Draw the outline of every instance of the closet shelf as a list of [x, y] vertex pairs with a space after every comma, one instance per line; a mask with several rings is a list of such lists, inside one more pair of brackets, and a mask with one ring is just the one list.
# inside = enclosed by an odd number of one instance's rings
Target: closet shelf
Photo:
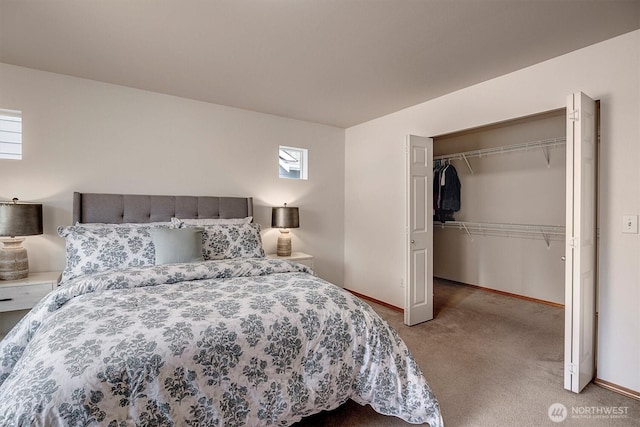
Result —
[[471, 173], [474, 173], [468, 161], [469, 158], [478, 157], [483, 157], [496, 154], [503, 154], [522, 151], [529, 151], [538, 149], [542, 149], [547, 163], [547, 167], [550, 167], [549, 149], [566, 144], [566, 137], [558, 137], [510, 145], [498, 147], [494, 147], [444, 155], [434, 156], [433, 161], [442, 160], [464, 160]]
[[469, 238], [473, 241], [472, 234], [495, 235], [504, 235], [516, 237], [526, 237], [537, 238], [542, 237], [549, 248], [550, 244], [550, 240], [565, 236], [565, 226], [560, 226], [525, 224], [499, 223], [473, 222], [463, 221], [448, 221], [444, 223], [434, 222], [434, 227], [449, 228], [455, 228], [466, 232]]

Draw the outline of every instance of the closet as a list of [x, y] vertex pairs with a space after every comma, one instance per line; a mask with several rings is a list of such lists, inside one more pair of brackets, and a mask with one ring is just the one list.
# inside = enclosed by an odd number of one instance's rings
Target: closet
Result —
[[[407, 161], [406, 280], [404, 323], [410, 326], [433, 319], [433, 277], [447, 279], [558, 305], [564, 305], [565, 323], [564, 389], [579, 393], [595, 376], [595, 353], [597, 266], [597, 210], [599, 119], [599, 104], [582, 92], [567, 95], [565, 108], [518, 119], [429, 138], [413, 135], [407, 135], [405, 152]], [[454, 165], [461, 185], [460, 209], [444, 220], [433, 218], [433, 204], [437, 199], [433, 190], [433, 173], [436, 160]]]
[[460, 210], [454, 213], [454, 220], [442, 222], [436, 217], [433, 222], [433, 273], [435, 277], [491, 289], [560, 305], [564, 304], [565, 270], [563, 259], [565, 252], [566, 109], [562, 108], [532, 116], [434, 137], [433, 148], [434, 167], [437, 162], [448, 162], [455, 167], [461, 184]]

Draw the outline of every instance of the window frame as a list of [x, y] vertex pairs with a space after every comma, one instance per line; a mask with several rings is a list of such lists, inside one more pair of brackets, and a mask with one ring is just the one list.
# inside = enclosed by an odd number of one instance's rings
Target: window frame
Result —
[[0, 160], [22, 160], [23, 156], [23, 146], [22, 137], [23, 133], [22, 112], [18, 110], [0, 109]]
[[[304, 148], [280, 145], [278, 152], [278, 171], [279, 178], [285, 179], [304, 180], [308, 180], [308, 149]], [[292, 171], [300, 171], [296, 174], [292, 173]]]

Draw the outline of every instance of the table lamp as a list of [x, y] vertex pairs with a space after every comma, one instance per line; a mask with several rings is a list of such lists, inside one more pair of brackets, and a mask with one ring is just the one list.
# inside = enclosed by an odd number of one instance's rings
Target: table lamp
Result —
[[291, 228], [299, 228], [299, 214], [298, 207], [288, 207], [285, 202], [284, 207], [276, 207], [272, 208], [272, 227], [280, 229], [280, 234], [277, 241], [277, 248], [276, 252], [278, 256], [290, 256], [292, 251], [291, 238], [289, 230]]
[[43, 234], [42, 205], [39, 204], [18, 203], [18, 199], [14, 198], [12, 202], [0, 202], [0, 241], [5, 245], [0, 250], [0, 280], [14, 280], [28, 277], [28, 261], [27, 250], [21, 245], [24, 240], [23, 236]]

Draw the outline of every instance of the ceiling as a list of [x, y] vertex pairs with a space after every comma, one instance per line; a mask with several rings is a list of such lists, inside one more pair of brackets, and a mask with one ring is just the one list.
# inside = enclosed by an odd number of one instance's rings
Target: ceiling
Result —
[[341, 127], [348, 127], [640, 28], [640, 0], [209, 0], [0, 0], [0, 62], [303, 120]]

